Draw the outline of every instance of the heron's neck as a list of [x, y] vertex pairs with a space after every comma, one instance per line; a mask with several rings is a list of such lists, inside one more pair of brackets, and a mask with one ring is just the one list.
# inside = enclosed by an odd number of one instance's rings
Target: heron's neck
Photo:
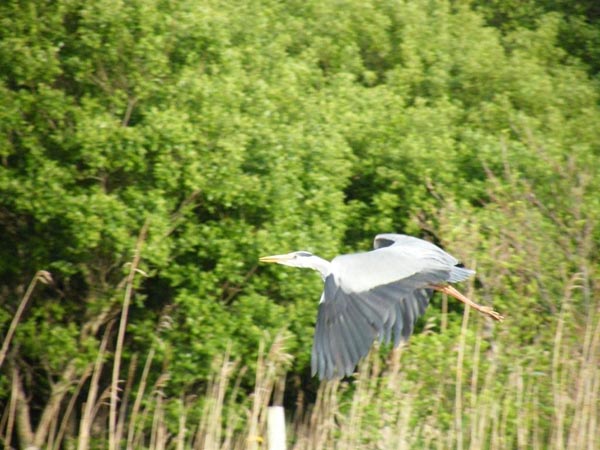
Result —
[[331, 263], [324, 259], [313, 255], [311, 259], [312, 259], [311, 264], [311, 268], [319, 272], [324, 281], [331, 272]]

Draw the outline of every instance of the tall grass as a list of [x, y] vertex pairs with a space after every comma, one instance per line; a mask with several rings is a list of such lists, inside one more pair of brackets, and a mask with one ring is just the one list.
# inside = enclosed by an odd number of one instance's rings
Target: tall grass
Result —
[[[528, 352], [508, 363], [502, 359], [502, 347], [490, 353], [483, 351], [486, 336], [485, 319], [466, 310], [459, 334], [452, 345], [455, 356], [453, 370], [440, 373], [434, 390], [425, 378], [434, 376], [435, 371], [420, 362], [409, 345], [390, 352], [384, 363], [376, 350], [360, 365], [352, 380], [321, 382], [315, 403], [309, 404], [302, 398], [296, 399], [296, 409], [287, 411], [288, 448], [296, 450], [336, 449], [391, 449], [414, 448], [449, 449], [595, 449], [600, 448], [600, 401], [600, 310], [592, 309], [581, 327], [569, 325], [577, 319], [566, 300], [563, 309], [553, 323], [554, 345], [545, 370], [532, 366]], [[168, 398], [163, 389], [168, 378], [166, 371], [151, 387], [148, 383], [153, 357], [153, 350], [146, 357], [140, 379], [135, 379], [137, 360], [132, 361], [123, 390], [119, 390], [120, 404], [117, 426], [110, 427], [110, 386], [101, 385], [100, 373], [113, 371], [105, 363], [107, 331], [92, 371], [82, 378], [78, 387], [64, 402], [44, 446], [49, 449], [74, 448], [81, 450], [107, 447], [112, 440], [118, 448], [139, 449], [266, 449], [267, 406], [282, 399], [281, 387], [291, 360], [283, 333], [272, 339], [269, 348], [261, 346], [257, 362], [254, 392], [246, 400], [239, 383], [244, 370], [228, 351], [214, 362], [214, 370], [205, 390], [195, 398]], [[7, 450], [17, 441], [14, 437], [15, 423], [19, 420], [15, 406], [20, 394], [15, 376], [10, 400], [2, 413], [0, 436]], [[73, 416], [81, 417], [77, 431], [69, 430], [67, 424]], [[428, 345], [435, 335], [424, 333], [415, 345]], [[76, 402], [84, 384], [88, 395], [83, 402]], [[172, 405], [178, 405], [175, 415]]]

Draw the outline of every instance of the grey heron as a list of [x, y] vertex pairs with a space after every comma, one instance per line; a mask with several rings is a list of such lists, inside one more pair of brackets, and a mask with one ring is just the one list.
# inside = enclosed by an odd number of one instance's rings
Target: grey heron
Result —
[[375, 340], [390, 342], [393, 336], [394, 347], [407, 340], [412, 333], [416, 321], [425, 311], [433, 291], [440, 291], [461, 301], [493, 319], [500, 321], [504, 318], [491, 308], [477, 304], [463, 295], [449, 284], [462, 281], [473, 275], [474, 271], [458, 266], [458, 260], [434, 244], [418, 238], [397, 234], [380, 234], [375, 237], [373, 251], [336, 256], [331, 262], [305, 251], [298, 251], [286, 254], [261, 257], [260, 262], [276, 263], [294, 267], [309, 268], [319, 272], [324, 282], [324, 288], [319, 304], [311, 360], [312, 374], [327, 379], [351, 375], [359, 361], [366, 356]]

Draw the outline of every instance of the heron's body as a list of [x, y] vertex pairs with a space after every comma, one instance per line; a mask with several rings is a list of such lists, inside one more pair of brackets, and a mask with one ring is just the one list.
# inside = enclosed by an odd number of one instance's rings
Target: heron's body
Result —
[[339, 256], [329, 262], [306, 251], [260, 258], [264, 262], [272, 262], [317, 270], [324, 280], [324, 289], [319, 306], [312, 355], [312, 372], [326, 379], [352, 374], [358, 362], [365, 356], [376, 339], [389, 341], [393, 338], [395, 347], [411, 335], [417, 318], [423, 314], [429, 302], [433, 290], [439, 290], [453, 296], [498, 320], [502, 317], [489, 308], [483, 307], [471, 301], [447, 284], [461, 281], [473, 275], [474, 271], [457, 266], [458, 261], [440, 248], [426, 241], [409, 236], [394, 234], [380, 234], [375, 239], [373, 251]]

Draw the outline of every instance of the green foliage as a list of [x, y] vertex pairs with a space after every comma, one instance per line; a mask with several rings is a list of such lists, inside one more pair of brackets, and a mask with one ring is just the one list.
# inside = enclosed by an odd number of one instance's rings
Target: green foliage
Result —
[[[149, 221], [127, 329], [125, 359], [156, 351], [150, 382], [168, 373], [165, 391], [177, 399], [194, 393], [210, 379], [212, 361], [228, 349], [248, 370], [242, 386], [252, 384], [260, 340], [285, 328], [292, 333], [288, 346], [295, 357], [293, 373], [307, 380], [313, 326], [321, 284], [317, 275], [258, 265], [258, 256], [306, 248], [329, 259], [341, 252], [368, 249], [374, 234], [387, 230], [432, 237], [479, 272], [471, 293], [509, 317], [480, 343], [483, 350], [502, 344], [496, 390], [512, 372], [511, 359], [545, 373], [553, 336], [547, 325], [566, 303], [580, 319], [597, 307], [598, 244], [600, 240], [599, 87], [590, 77], [600, 67], [597, 18], [590, 2], [552, 2], [342, 1], [254, 1], [249, 3], [141, 0], [126, 2], [60, 2], [8, 1], [0, 6], [0, 226], [1, 331], [4, 335], [31, 276], [40, 268], [52, 272], [56, 284], [38, 289], [11, 345], [11, 364], [38, 378], [59, 379], [72, 362], [77, 368], [69, 383], [74, 384], [94, 362], [106, 326], [119, 312], [135, 243], [144, 221]], [[414, 337], [406, 354], [406, 385], [439, 391], [439, 405], [414, 400], [416, 415], [438, 414], [441, 427], [452, 427], [453, 386], [438, 383], [454, 366], [456, 355], [448, 350], [460, 335], [461, 307], [451, 304], [447, 329], [436, 324], [440, 302], [436, 297], [426, 318], [434, 329]], [[39, 410], [50, 395], [52, 383], [28, 381], [25, 387]], [[0, 401], [7, 401], [9, 386], [0, 383]], [[574, 325], [568, 338], [576, 341], [579, 331]], [[288, 387], [290, 396], [305, 387]], [[111, 334], [108, 349], [113, 352], [115, 338]], [[474, 331], [465, 338], [473, 346]]]

